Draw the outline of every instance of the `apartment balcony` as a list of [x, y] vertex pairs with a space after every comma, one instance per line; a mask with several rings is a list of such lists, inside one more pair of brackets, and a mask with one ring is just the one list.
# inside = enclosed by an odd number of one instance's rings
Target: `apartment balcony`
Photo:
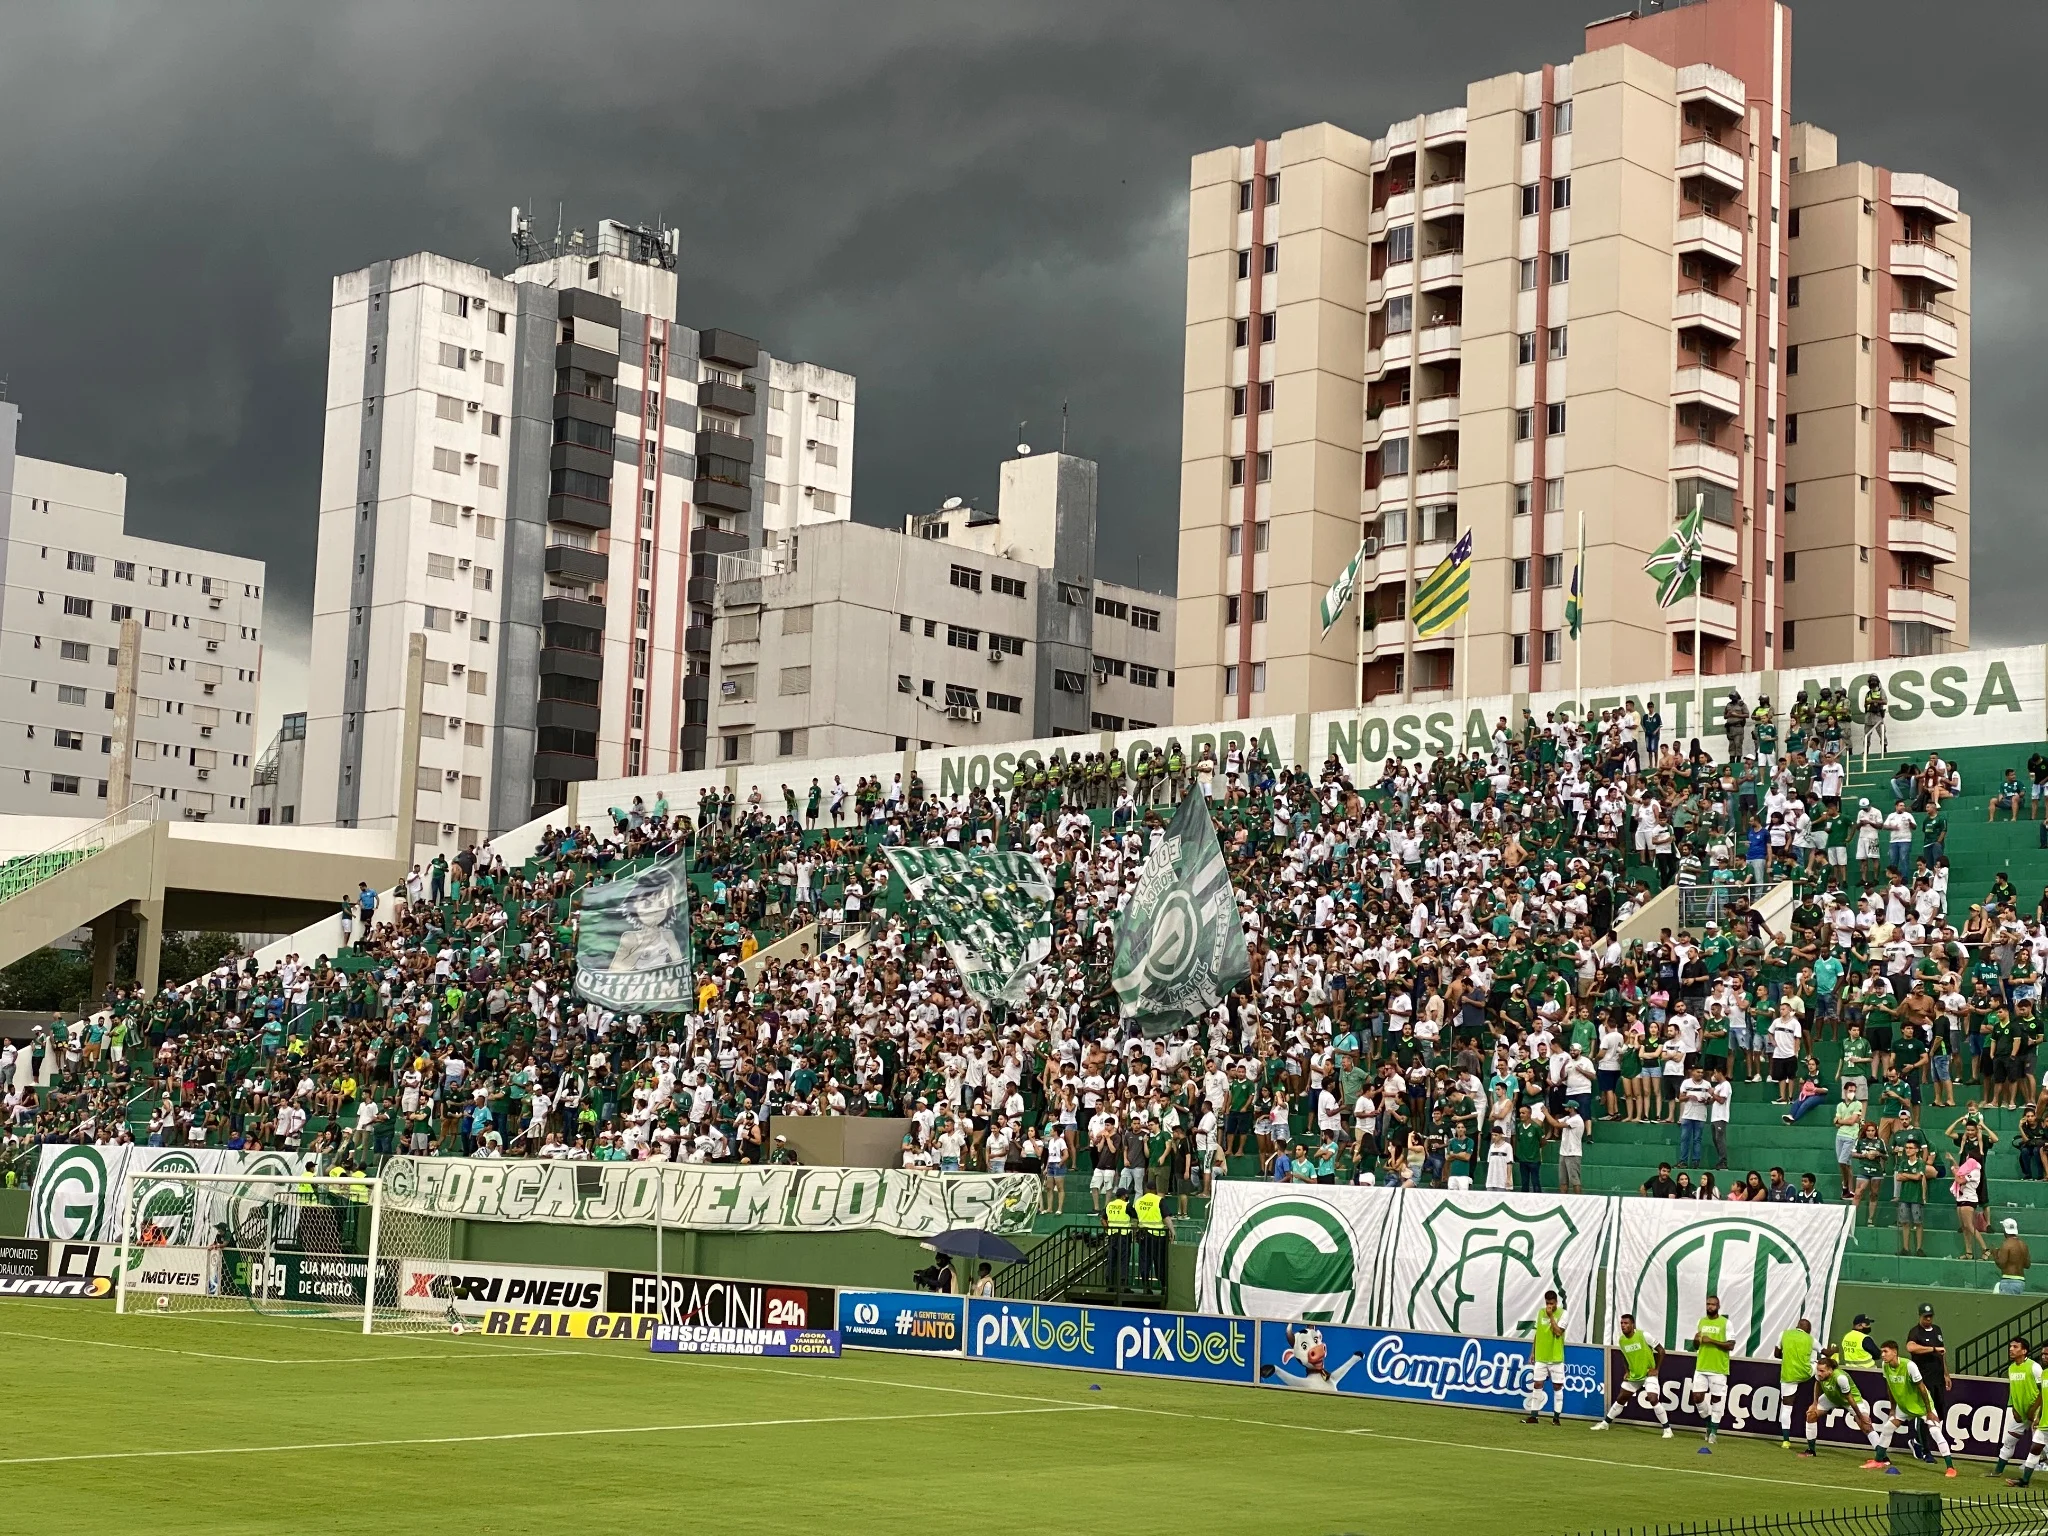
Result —
[[1928, 310], [1907, 309], [1890, 312], [1889, 339], [1896, 345], [1918, 346], [1944, 358], [1956, 357], [1959, 344], [1959, 331], [1953, 323]]
[[1733, 567], [1738, 560], [1738, 542], [1736, 529], [1730, 525], [1703, 518], [1701, 524], [1702, 553], [1706, 558]]
[[1695, 214], [1678, 218], [1675, 244], [1680, 253], [1704, 255], [1725, 263], [1739, 266], [1743, 258], [1744, 234], [1737, 228], [1709, 215]]
[[1673, 311], [1674, 323], [1680, 327], [1697, 326], [1730, 341], [1740, 341], [1743, 336], [1743, 311], [1740, 305], [1724, 297], [1698, 289], [1676, 294]]
[[1376, 417], [1368, 417], [1368, 433], [1377, 433], [1381, 439], [1406, 435], [1412, 423], [1412, 407], [1407, 401], [1383, 406]]
[[1424, 217], [1439, 217], [1462, 213], [1464, 209], [1466, 182], [1461, 178], [1456, 180], [1435, 182], [1424, 187], [1421, 194], [1421, 210]]
[[[1732, 642], [1737, 637], [1737, 611], [1734, 602], [1712, 597], [1703, 597], [1698, 601], [1699, 629], [1706, 636]], [[1667, 631], [1674, 634], [1689, 634], [1694, 626], [1694, 601], [1688, 598], [1665, 612]]]
[[1960, 198], [1957, 189], [1924, 174], [1894, 172], [1890, 179], [1890, 201], [1895, 207], [1916, 209], [1942, 220], [1952, 222], [1960, 218]]
[[1888, 520], [1887, 541], [1889, 549], [1896, 554], [1917, 555], [1945, 563], [1953, 563], [1959, 559], [1959, 536], [1954, 527], [1925, 518], [1893, 516]]
[[1669, 467], [1676, 474], [1703, 475], [1733, 487], [1739, 483], [1739, 458], [1731, 451], [1699, 440], [1681, 440], [1673, 444]]
[[1918, 278], [1949, 293], [1959, 286], [1959, 264], [1955, 255], [1928, 241], [1892, 242], [1890, 247], [1889, 272], [1896, 278]]
[[1410, 497], [1410, 476], [1404, 474], [1384, 477], [1378, 486], [1371, 488], [1367, 494], [1376, 494], [1381, 506], [1398, 507], [1408, 504]]
[[1444, 290], [1462, 284], [1462, 250], [1453, 250], [1426, 256], [1421, 260], [1420, 285], [1424, 292]]
[[1696, 63], [1681, 67], [1676, 74], [1676, 95], [1681, 102], [1706, 102], [1737, 118], [1744, 117], [1746, 110], [1746, 86], [1741, 79], [1724, 70], [1709, 64]]
[[1938, 494], [1953, 495], [1958, 491], [1958, 468], [1955, 460], [1929, 450], [1916, 448], [1903, 449], [1895, 448], [1889, 451], [1888, 478], [1896, 484], [1918, 484], [1932, 489]]
[[1746, 184], [1746, 165], [1741, 155], [1710, 139], [1701, 137], [1680, 144], [1675, 169], [1680, 179], [1697, 176], [1713, 182], [1732, 194], [1742, 194]]
[[1895, 415], [1925, 417], [1952, 428], [1958, 422], [1958, 401], [1953, 391], [1928, 379], [1917, 377], [1893, 379], [1889, 381], [1889, 409]]
[[1414, 476], [1413, 496], [1416, 504], [1455, 496], [1457, 489], [1457, 469], [1453, 466], [1422, 471]]
[[1893, 622], [1918, 622], [1953, 632], [1957, 624], [1957, 603], [1954, 597], [1929, 587], [1915, 586], [1892, 586], [1887, 593], [1887, 619]]
[[1379, 656], [1401, 654], [1409, 640], [1410, 626], [1406, 618], [1382, 618], [1362, 630], [1363, 654], [1368, 660]]
[[1702, 365], [1680, 366], [1676, 371], [1674, 385], [1674, 403], [1702, 405], [1733, 416], [1739, 414], [1741, 405], [1741, 381], [1739, 377]]
[[1412, 261], [1402, 261], [1389, 264], [1379, 278], [1380, 297], [1372, 301], [1376, 304], [1383, 301], [1385, 295], [1409, 292], [1413, 283], [1414, 267]]
[[1406, 409], [1412, 409], [1417, 431], [1424, 433], [1457, 431], [1460, 411], [1460, 397], [1456, 394], [1445, 394], [1423, 400]]
[[1413, 367], [1415, 353], [1415, 337], [1412, 331], [1387, 335], [1377, 348], [1367, 354], [1366, 369], [1367, 375], [1374, 375], [1395, 367]]
[[1424, 363], [1454, 359], [1460, 354], [1460, 327], [1456, 324], [1438, 324], [1425, 327], [1419, 334], [1419, 360]]
[[1463, 105], [1440, 110], [1426, 115], [1423, 126], [1424, 143], [1434, 145], [1465, 140], [1467, 132], [1467, 109]]
[[1413, 188], [1409, 187], [1390, 195], [1380, 211], [1388, 222], [1413, 218], [1415, 210], [1415, 194]]

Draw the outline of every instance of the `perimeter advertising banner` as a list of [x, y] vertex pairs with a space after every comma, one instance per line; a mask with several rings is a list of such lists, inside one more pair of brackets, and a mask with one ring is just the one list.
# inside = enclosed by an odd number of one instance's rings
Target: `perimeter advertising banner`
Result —
[[46, 1240], [27, 1238], [0, 1238], [0, 1275], [19, 1275], [40, 1276], [46, 1273], [49, 1260], [49, 1244]]
[[650, 1342], [651, 1352], [693, 1355], [739, 1355], [775, 1358], [837, 1358], [841, 1353], [841, 1335], [834, 1329], [760, 1329], [658, 1324]]
[[460, 1316], [481, 1317], [494, 1309], [545, 1309], [591, 1311], [605, 1307], [606, 1275], [601, 1270], [497, 1264], [457, 1260], [404, 1258], [398, 1261], [397, 1303], [400, 1309], [444, 1315], [451, 1309]]
[[968, 1304], [968, 1354], [973, 1358], [1245, 1385], [1255, 1382], [1253, 1324], [1240, 1318], [974, 1298]]
[[612, 1271], [605, 1276], [605, 1308], [611, 1312], [657, 1315], [663, 1325], [749, 1329], [830, 1329], [838, 1318], [834, 1288], [729, 1278]]
[[896, 1169], [783, 1166], [761, 1167], [642, 1163], [563, 1162], [535, 1159], [400, 1158], [387, 1159], [382, 1173], [386, 1210], [481, 1220], [600, 1226], [649, 1226], [730, 1231], [880, 1231], [923, 1239], [962, 1226], [1010, 1233], [1030, 1231], [1041, 1197], [1041, 1180], [1029, 1174], [952, 1175]]
[[[1259, 1323], [1259, 1381], [1261, 1387], [1522, 1412], [1530, 1374], [1530, 1346], [1525, 1342], [1269, 1321]], [[1565, 1413], [1574, 1417], [1596, 1418], [1603, 1412], [1603, 1351], [1588, 1346], [1566, 1345]]]
[[[1957, 1455], [1994, 1459], [1998, 1454], [2009, 1391], [2004, 1379], [1953, 1377], [1945, 1395], [1944, 1432]], [[1731, 1372], [1723, 1431], [1774, 1438], [1780, 1437], [1784, 1388], [1775, 1361], [1736, 1359]], [[1661, 1399], [1672, 1424], [1679, 1429], [1704, 1429], [1704, 1417], [1693, 1391], [1691, 1356], [1669, 1354], [1661, 1382]], [[1868, 1450], [1868, 1442], [1851, 1417], [1830, 1405], [1818, 1428], [1822, 1444]], [[1875, 1371], [1851, 1370], [1875, 1425], [1882, 1427], [1895, 1419], [1881, 1374]], [[1813, 1397], [1811, 1382], [1793, 1385], [1793, 1440], [1804, 1437], [1804, 1414]], [[1632, 1396], [1625, 1405], [1622, 1422], [1655, 1426], [1654, 1409]], [[1611, 1363], [1614, 1382], [1625, 1380], [1626, 1366], [1617, 1352]], [[1892, 1441], [1895, 1458], [1906, 1454], [1903, 1426]]]
[[964, 1350], [966, 1299], [959, 1296], [919, 1292], [841, 1291], [839, 1299], [838, 1328], [846, 1347], [935, 1354], [960, 1355]]

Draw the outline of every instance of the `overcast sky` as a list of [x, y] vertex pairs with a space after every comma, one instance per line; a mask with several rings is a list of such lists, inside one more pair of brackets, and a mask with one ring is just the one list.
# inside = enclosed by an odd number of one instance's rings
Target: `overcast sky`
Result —
[[[270, 572], [264, 730], [303, 701], [331, 275], [423, 248], [508, 269], [507, 210], [516, 202], [591, 228], [601, 216], [679, 224], [681, 320], [744, 330], [779, 354], [855, 372], [861, 389], [854, 502], [863, 520], [887, 523], [954, 493], [990, 496], [1020, 419], [1034, 444], [1055, 443], [1061, 400], [1072, 403], [1071, 448], [1101, 461], [1104, 574], [1170, 586], [1174, 554], [1187, 162], [1190, 154], [1325, 118], [1371, 136], [1396, 119], [1462, 102], [1467, 80], [1571, 57], [1610, 0], [1468, 0], [1426, 6], [1375, 0], [1025, 0], [749, 0], [738, 4], [326, 1], [13, 4], [0, 5], [0, 376], [23, 411], [22, 451], [128, 475], [131, 529], [267, 560]], [[1975, 222], [1974, 627], [1979, 644], [2041, 637], [2042, 501], [2026, 463], [2041, 443], [2048, 330], [2034, 284], [2048, 236], [2039, 62], [2048, 55], [2048, 6], [2005, 0], [1930, 6], [1902, 0], [1804, 0], [1795, 7], [1795, 111], [1840, 133], [1841, 153], [1956, 183]]]

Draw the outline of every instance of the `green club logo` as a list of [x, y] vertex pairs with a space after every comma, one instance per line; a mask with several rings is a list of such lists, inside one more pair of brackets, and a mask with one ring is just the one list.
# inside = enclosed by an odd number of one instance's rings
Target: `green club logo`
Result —
[[[280, 1195], [291, 1196], [294, 1186], [280, 1181], [296, 1179], [296, 1172], [287, 1156], [274, 1152], [261, 1152], [246, 1157], [239, 1167], [229, 1170], [247, 1177], [251, 1182], [221, 1187], [227, 1196], [224, 1221], [230, 1232], [239, 1236], [253, 1219], [261, 1217]], [[210, 1240], [215, 1234], [209, 1232], [201, 1234], [203, 1240]]]
[[1563, 1273], [1567, 1256], [1580, 1234], [1579, 1225], [1562, 1205], [1543, 1210], [1517, 1209], [1504, 1202], [1474, 1207], [1445, 1202], [1437, 1204], [1420, 1224], [1428, 1240], [1428, 1252], [1418, 1279], [1407, 1297], [1404, 1327], [1416, 1330], [1510, 1338], [1534, 1313], [1531, 1297], [1550, 1287], [1569, 1297]]
[[1260, 1204], [1226, 1241], [1219, 1258], [1211, 1303], [1216, 1311], [1228, 1314], [1336, 1322], [1367, 1321], [1367, 1297], [1362, 1294], [1358, 1255], [1349, 1227], [1331, 1207], [1299, 1198], [1285, 1198]]
[[1641, 1323], [1662, 1315], [1661, 1343], [1674, 1350], [1703, 1310], [1706, 1294], [1717, 1294], [1733, 1324], [1736, 1354], [1758, 1355], [1764, 1342], [1769, 1303], [1773, 1296], [1792, 1299], [1794, 1318], [1814, 1287], [1811, 1265], [1797, 1242], [1772, 1228], [1723, 1217], [1689, 1224], [1665, 1235], [1650, 1252], [1637, 1275], [1629, 1306]]
[[1184, 889], [1175, 889], [1166, 894], [1155, 914], [1152, 940], [1143, 963], [1146, 985], [1157, 988], [1173, 988], [1186, 981], [1193, 972], [1200, 954], [1201, 921], [1192, 893]]
[[69, 1146], [41, 1166], [32, 1186], [35, 1224], [30, 1230], [48, 1238], [66, 1241], [99, 1240], [104, 1230], [111, 1179], [102, 1151], [92, 1146]]
[[193, 1246], [197, 1234], [198, 1187], [177, 1176], [201, 1172], [196, 1159], [189, 1153], [173, 1150], [153, 1160], [144, 1172], [131, 1176], [129, 1204], [133, 1212], [133, 1235], [139, 1239], [154, 1230], [156, 1240], [167, 1246]]

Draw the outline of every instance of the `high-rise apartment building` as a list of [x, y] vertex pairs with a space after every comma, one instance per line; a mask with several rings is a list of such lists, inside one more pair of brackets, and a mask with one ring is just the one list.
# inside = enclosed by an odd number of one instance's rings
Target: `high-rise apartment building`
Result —
[[[510, 276], [424, 252], [336, 278], [301, 822], [380, 828], [411, 823], [420, 855], [466, 844], [562, 805], [573, 780], [704, 766], [715, 560], [820, 516], [844, 518], [851, 498], [852, 377], [770, 358], [751, 337], [678, 323], [672, 237], [605, 220], [596, 236], [543, 248], [515, 225], [523, 261]], [[793, 499], [763, 469], [775, 376], [793, 381], [782, 403], [798, 468]], [[416, 767], [404, 734], [407, 643], [416, 632], [428, 642]], [[813, 473], [829, 444], [829, 479]]]
[[[1791, 10], [1773, 0], [1668, 0], [1587, 28], [1585, 51], [1571, 61], [1470, 84], [1464, 104], [1391, 125], [1375, 140], [1324, 123], [1194, 158], [1191, 185], [1179, 582], [1179, 719], [1282, 714], [1373, 701], [1564, 688], [1636, 681], [1694, 669], [1694, 604], [1660, 611], [1642, 565], [1686, 512], [1704, 512], [1706, 581], [1697, 613], [1704, 671], [1724, 673], [1938, 650], [1967, 643], [1968, 225], [1954, 190], [1928, 177], [1836, 162], [1832, 137], [1791, 114]], [[1407, 619], [1409, 596], [1466, 531], [1473, 539], [1470, 619], [1450, 632], [1418, 637]], [[1325, 635], [1317, 604], [1364, 542], [1353, 608]], [[1563, 612], [1584, 518], [1584, 655], [1574, 658]]]
[[1051, 452], [1004, 462], [994, 511], [959, 505], [907, 517], [901, 531], [851, 523], [807, 527], [759, 563], [736, 561], [726, 567], [711, 637], [717, 663], [713, 713], [714, 765], [963, 746], [1154, 727], [1173, 719], [1174, 599], [1098, 579], [1094, 573], [1097, 465], [1077, 456]]
[[0, 400], [0, 580], [0, 739], [0, 813], [100, 817], [122, 808], [109, 803], [121, 626], [131, 618], [140, 626], [128, 794], [137, 814], [162, 819], [248, 821], [262, 658], [263, 563], [126, 533], [126, 477], [17, 455], [19, 408]]

